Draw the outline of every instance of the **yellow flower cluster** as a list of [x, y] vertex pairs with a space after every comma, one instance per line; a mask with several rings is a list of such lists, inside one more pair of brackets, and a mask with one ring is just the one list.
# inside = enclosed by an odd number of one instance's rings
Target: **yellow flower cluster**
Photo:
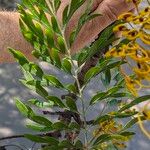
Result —
[[114, 120], [106, 120], [108, 121], [100, 122], [99, 124], [100, 128], [99, 129], [94, 131], [93, 135], [95, 136], [99, 136], [99, 135], [107, 133], [108, 134], [116, 133], [118, 131], [122, 128], [122, 125], [121, 124], [117, 124]]
[[[118, 25], [114, 28], [114, 32], [121, 32], [123, 37], [129, 41], [128, 44], [120, 44], [120, 46], [117, 45], [107, 52], [105, 56], [108, 57], [118, 57], [122, 59], [122, 60], [126, 60], [127, 63], [132, 70], [133, 74], [133, 76], [128, 75], [121, 69], [123, 74], [125, 78], [126, 84], [127, 89], [135, 96], [137, 96], [140, 89], [146, 87], [150, 87], [149, 85], [145, 85], [144, 86], [144, 81], [147, 81], [147, 84], [149, 84], [150, 80], [150, 49], [147, 49], [150, 45], [150, 6], [147, 7], [140, 11], [139, 12], [138, 5], [141, 1], [142, 0], [127, 0], [129, 1], [133, 1], [133, 2], [136, 6], [137, 10], [136, 13], [129, 12], [123, 14], [117, 19], [122, 20], [123, 23]], [[131, 64], [131, 60], [135, 62]]]
[[[99, 128], [95, 130], [93, 134], [94, 134], [94, 137], [97, 137], [103, 134], [108, 134], [112, 135], [117, 134], [120, 130], [121, 132], [122, 127], [123, 127], [121, 123], [117, 123], [116, 121], [111, 119], [112, 120], [109, 120], [102, 122], [99, 123]], [[121, 137], [120, 135], [120, 139], [112, 139], [112, 141], [111, 141], [113, 144], [114, 145], [118, 148], [126, 148], [126, 146], [124, 142], [129, 140], [131, 138], [129, 137]], [[107, 150], [109, 146], [109, 143], [107, 142], [103, 142], [105, 143], [101, 143], [100, 146], [103, 150]]]

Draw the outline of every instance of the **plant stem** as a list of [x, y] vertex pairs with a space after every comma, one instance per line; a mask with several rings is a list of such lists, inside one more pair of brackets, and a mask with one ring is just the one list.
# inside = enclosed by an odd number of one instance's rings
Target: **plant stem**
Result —
[[[79, 93], [79, 97], [81, 101], [82, 109], [82, 113], [84, 125], [85, 133], [85, 140], [86, 150], [89, 150], [88, 145], [88, 138], [87, 125], [86, 118], [85, 107], [82, 91], [82, 87], [81, 89], [80, 83], [78, 79], [78, 69], [80, 68], [76, 68], [75, 64], [71, 57], [71, 52], [70, 54], [71, 49], [69, 45], [65, 36], [65, 29], [62, 30], [60, 23], [59, 24], [58, 19], [56, 13], [52, 8], [51, 4], [50, 4], [49, 0], [46, 1], [51, 11], [57, 22], [59, 30], [60, 30], [62, 38], [63, 38], [67, 54], [67, 55], [70, 60], [72, 67], [73, 72], [73, 76], [75, 80]], [[89, 0], [90, 3], [89, 4], [91, 5], [91, 0]], [[87, 7], [89, 7], [88, 4]]]

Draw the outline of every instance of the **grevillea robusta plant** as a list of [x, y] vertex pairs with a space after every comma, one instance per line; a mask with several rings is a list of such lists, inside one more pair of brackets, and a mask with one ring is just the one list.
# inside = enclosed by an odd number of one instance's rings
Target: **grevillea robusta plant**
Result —
[[[59, 21], [57, 14], [61, 1], [59, 0], [23, 0], [21, 5], [18, 5], [18, 9], [20, 13], [20, 24], [21, 30], [26, 40], [32, 44], [33, 48], [32, 54], [37, 58], [39, 62], [43, 61], [51, 65], [74, 79], [71, 83], [64, 83], [61, 78], [56, 75], [50, 73], [46, 73], [43, 68], [39, 66], [39, 63], [29, 61], [20, 51], [9, 48], [10, 51], [18, 62], [23, 74], [23, 78], [19, 80], [31, 90], [38, 94], [38, 98], [33, 97], [24, 103], [20, 100], [16, 98], [16, 105], [20, 112], [32, 122], [25, 126], [37, 132], [37, 135], [25, 134], [24, 136], [34, 142], [41, 143], [41, 150], [59, 150], [63, 149], [74, 150], [99, 150], [118, 149], [125, 148], [126, 146], [125, 142], [130, 140], [135, 133], [128, 129], [137, 123], [140, 117], [140, 121], [147, 120], [147, 115], [149, 111], [142, 113], [132, 107], [150, 99], [150, 95], [146, 95], [138, 96], [137, 92], [134, 92], [138, 85], [137, 77], [135, 73], [126, 76], [121, 67], [129, 63], [126, 55], [136, 60], [137, 65], [141, 71], [144, 67], [141, 57], [146, 55], [146, 67], [149, 66], [149, 55], [138, 51], [133, 43], [137, 40], [136, 32], [125, 27], [126, 20], [132, 27], [131, 23], [141, 21], [140, 15], [135, 19], [130, 13], [120, 17], [120, 19], [102, 31], [94, 42], [80, 50], [80, 52], [74, 55], [71, 55], [70, 49], [78, 34], [85, 23], [102, 14], [94, 14], [90, 13], [92, 1], [90, 0], [85, 11], [79, 19], [78, 24], [72, 32], [69, 38], [64, 35], [68, 24], [71, 18], [78, 8], [82, 6], [85, 0], [71, 0], [69, 5], [66, 6], [63, 13], [62, 21]], [[89, 98], [90, 100], [85, 98], [84, 93], [89, 84], [97, 76], [102, 88]], [[88, 120], [88, 114], [89, 110], [95, 112], [95, 106], [99, 103], [104, 106], [100, 112], [90, 120]], [[119, 40], [115, 36], [114, 31], [121, 31], [124, 33], [123, 37], [117, 45], [109, 50], [109, 49], [114, 41]], [[59, 96], [54, 93], [49, 93], [50, 87], [64, 91], [65, 95]], [[142, 20], [146, 22], [139, 30], [143, 32], [144, 25], [148, 28], [150, 22], [145, 19]], [[149, 19], [150, 13], [149, 7], [145, 10]], [[46, 115], [55, 116], [55, 121]], [[111, 110], [113, 105], [116, 109]], [[41, 110], [42, 114], [37, 111], [35, 110]], [[124, 121], [122, 122], [123, 118], [128, 118]], [[54, 111], [47, 111], [48, 108]], [[136, 8], [139, 6], [136, 2]]]

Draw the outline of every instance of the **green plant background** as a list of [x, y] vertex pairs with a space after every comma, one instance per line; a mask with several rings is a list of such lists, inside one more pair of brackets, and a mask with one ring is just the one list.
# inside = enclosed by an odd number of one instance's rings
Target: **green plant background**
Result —
[[[33, 93], [31, 93], [28, 91], [19, 83], [18, 78], [20, 77], [20, 73], [17, 65], [15, 64], [2, 64], [4, 65], [0, 65], [0, 103], [1, 101], [0, 110], [0, 137], [6, 136], [9, 135], [17, 134], [29, 132], [23, 125], [24, 125], [25, 120], [20, 117], [20, 116], [14, 105], [14, 103], [12, 99], [12, 97], [20, 95], [19, 96], [23, 99], [27, 99], [32, 98]], [[128, 150], [135, 150], [133, 149], [139, 150], [143, 149], [144, 150], [149, 150], [149, 146], [150, 146], [149, 142], [144, 136], [140, 134], [140, 131], [138, 127], [133, 129], [138, 132], [136, 136], [129, 144]], [[89, 87], [90, 88], [86, 90], [85, 95], [85, 96], [88, 100], [90, 96], [94, 94], [97, 90], [101, 88], [99, 83], [97, 81], [99, 77], [96, 77], [91, 83]], [[46, 64], [41, 64], [46, 71], [55, 74], [62, 77], [62, 74], [51, 66], [49, 66]], [[1, 7], [3, 2], [4, 5], [7, 5], [4, 7], [12, 9], [15, 5], [13, 3], [10, 7], [10, 1], [7, 3], [6, 1], [0, 0], [0, 5]], [[97, 106], [94, 111], [96, 112], [89, 113], [89, 119], [92, 117], [93, 113], [96, 114], [98, 111], [102, 106]], [[63, 81], [66, 82], [73, 79], [70, 79], [67, 75], [63, 75]], [[61, 94], [59, 90], [54, 92]], [[12, 141], [15, 142], [20, 142], [18, 141]], [[23, 143], [24, 144], [27, 142]]]

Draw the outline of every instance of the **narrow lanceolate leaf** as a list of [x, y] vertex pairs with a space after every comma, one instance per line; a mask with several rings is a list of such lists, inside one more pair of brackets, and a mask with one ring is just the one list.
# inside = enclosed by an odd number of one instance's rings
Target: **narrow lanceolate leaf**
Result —
[[69, 140], [64, 140], [60, 142], [58, 146], [62, 149], [65, 148], [63, 149], [68, 148], [69, 149], [70, 147], [70, 149], [75, 147], [73, 145]]
[[81, 127], [80, 126], [77, 122], [71, 122], [69, 125], [69, 129], [74, 130], [74, 129], [79, 130], [80, 130]]
[[26, 105], [18, 99], [16, 99], [16, 105], [18, 109], [24, 116], [29, 118], [33, 116], [34, 114], [33, 110], [28, 106]]
[[54, 102], [55, 105], [61, 107], [61, 108], [65, 108], [66, 107], [62, 101], [62, 100], [57, 97], [53, 96], [48, 96], [47, 99], [48, 101], [53, 102]]
[[150, 95], [144, 95], [146, 96], [142, 96], [138, 98], [137, 98], [130, 103], [122, 107], [119, 111], [120, 112], [121, 112], [134, 106], [145, 101], [149, 100], [150, 99]]
[[46, 118], [42, 116], [35, 115], [31, 117], [31, 120], [41, 125], [48, 126], [46, 127], [51, 127], [52, 123], [51, 121], [50, 121]]
[[42, 29], [41, 24], [37, 23], [35, 23], [35, 27], [37, 32], [38, 32], [39, 36], [39, 38], [43, 40], [44, 38], [43, 30]]
[[[123, 131], [128, 129], [135, 125], [138, 121], [138, 118], [136, 117], [132, 119], [128, 122], [126, 124], [123, 128], [122, 131], [123, 129]], [[142, 121], [146, 120], [147, 119], [143, 116], [140, 116], [140, 117]]]
[[71, 0], [70, 7], [69, 5], [70, 8], [68, 13], [67, 18], [65, 22], [65, 24], [67, 24], [69, 20], [70, 20], [72, 16], [76, 11], [85, 1], [86, 0]]
[[77, 107], [75, 101], [75, 100], [70, 97], [66, 97], [68, 96], [64, 97], [66, 98], [66, 104], [71, 111], [77, 111]]
[[68, 127], [65, 123], [61, 122], [57, 122], [52, 125], [53, 129], [58, 130], [63, 130], [68, 129]]
[[25, 137], [32, 141], [39, 143], [46, 143], [51, 145], [55, 145], [59, 144], [59, 141], [56, 139], [52, 137], [48, 137], [44, 136], [46, 137], [36, 136], [38, 135], [25, 134]]
[[130, 132], [123, 132], [119, 134], [104, 134], [100, 135], [94, 142], [94, 145], [98, 145], [106, 141], [113, 140], [113, 139], [118, 140], [124, 140], [129, 137], [134, 135], [136, 133]]
[[99, 14], [89, 14], [89, 13], [88, 9], [80, 18], [78, 22], [78, 24], [75, 31], [74, 36], [72, 40], [75, 41], [76, 38], [81, 29], [85, 23], [101, 15]]
[[50, 55], [54, 65], [58, 67], [59, 68], [61, 68], [61, 61], [59, 55], [59, 50], [58, 50], [54, 48], [53, 47], [50, 51]]
[[100, 101], [106, 98], [107, 98], [107, 93], [105, 92], [101, 92], [97, 94], [91, 99], [90, 104], [91, 105], [97, 102], [98, 101]]
[[52, 27], [55, 32], [59, 34], [60, 34], [60, 31], [58, 23], [55, 17], [53, 15], [51, 18]]
[[109, 89], [105, 92], [101, 92], [97, 94], [91, 99], [90, 104], [94, 104], [99, 101], [103, 100], [107, 98], [113, 97], [113, 95], [117, 93], [120, 89], [120, 87], [118, 86], [114, 86], [116, 87], [113, 87]]
[[84, 54], [81, 52], [78, 58], [78, 65], [82, 65], [85, 61], [89, 60], [92, 56], [98, 52], [101, 52], [102, 51], [111, 44], [113, 44], [111, 43], [117, 40], [115, 36], [113, 36], [113, 30], [114, 26], [118, 24], [118, 22], [117, 22], [114, 24], [109, 26], [105, 29], [104, 30], [99, 37], [90, 47], [84, 48], [83, 52], [84, 51], [85, 53]]
[[69, 5], [67, 5], [64, 10], [63, 12], [62, 19], [63, 25], [65, 25], [67, 21], [68, 12], [69, 8]]
[[47, 83], [51, 83], [49, 84], [58, 88], [64, 88], [63, 84], [54, 76], [52, 75], [44, 75], [44, 78], [49, 82]]
[[32, 123], [28, 124], [27, 123], [26, 127], [35, 131], [42, 132], [48, 132], [52, 130], [52, 128], [50, 127], [43, 126], [39, 124], [34, 124], [36, 123], [32, 124], [34, 123], [30, 124]]
[[75, 144], [75, 147], [78, 149], [83, 149], [84, 145], [83, 144], [80, 140], [77, 140]]
[[[106, 87], [110, 84], [111, 80], [111, 73], [110, 69], [108, 69], [103, 73], [105, 74], [101, 76], [101, 80], [104, 86]], [[103, 78], [103, 76], [104, 76], [104, 77]]]
[[20, 80], [22, 84], [23, 84], [30, 89], [34, 91], [44, 98], [48, 96], [48, 92], [45, 90], [46, 89], [42, 87], [48, 84], [46, 83], [48, 82], [43, 81], [45, 82], [38, 81], [37, 79], [37, 81], [33, 80], [29, 81], [24, 80]]
[[61, 0], [54, 0], [54, 5], [56, 13], [59, 8], [61, 3]]
[[68, 58], [64, 58], [62, 62], [62, 69], [66, 72], [70, 74], [71, 74], [72, 66], [70, 60]]
[[48, 28], [48, 29], [45, 30], [45, 34], [48, 47], [51, 48], [55, 47], [54, 40], [54, 34], [52, 30]]
[[48, 92], [41, 86], [41, 82], [40, 81], [36, 81], [35, 87], [35, 91], [40, 95], [43, 97], [47, 97], [48, 96]]
[[73, 93], [77, 93], [77, 87], [73, 84], [69, 84], [64, 87], [70, 92]]
[[[109, 71], [114, 68], [121, 65], [122, 64], [126, 63], [121, 61], [116, 61], [108, 64], [107, 60], [106, 62], [105, 62], [101, 64], [101, 63], [97, 66], [92, 68], [89, 70], [88, 71], [85, 75], [84, 78], [85, 83], [86, 83], [92, 79], [94, 77], [102, 72], [106, 72]], [[111, 76], [109, 74], [109, 79], [108, 79], [109, 81]]]
[[112, 114], [108, 114], [101, 116], [97, 117], [94, 122], [94, 124], [99, 124], [99, 122], [103, 122], [110, 119], [119, 118], [127, 118], [135, 115], [136, 114], [138, 113], [136, 112], [132, 112], [128, 113], [130, 112], [126, 113], [121, 113], [115, 112]]
[[111, 135], [109, 134], [103, 134], [101, 135], [95, 140], [93, 145], [97, 145], [104, 142], [105, 141], [107, 141], [111, 139]]
[[44, 73], [40, 67], [38, 65], [28, 61], [28, 59], [22, 54], [24, 53], [20, 53], [22, 52], [9, 48], [11, 49], [9, 49], [11, 53], [12, 53], [14, 57], [18, 62], [20, 65], [24, 70], [24, 71], [28, 72], [33, 75], [35, 75], [40, 78], [42, 78], [42, 77]]
[[67, 51], [66, 48], [65, 42], [62, 36], [58, 36], [57, 41], [58, 49], [59, 49], [61, 53], [65, 53]]
[[27, 64], [29, 63], [29, 62], [25, 56], [19, 51], [15, 50], [11, 48], [9, 48], [9, 50], [13, 55], [14, 57], [18, 62], [25, 70], [29, 70], [29, 68]]
[[84, 80], [86, 82], [87, 82], [92, 78], [94, 77], [101, 72], [101, 68], [99, 66], [95, 66], [97, 67], [94, 67], [89, 70], [88, 71], [85, 75]]
[[29, 103], [36, 106], [40, 108], [48, 108], [54, 106], [54, 102], [51, 101], [47, 102], [42, 102], [36, 99], [32, 99], [28, 100]]

